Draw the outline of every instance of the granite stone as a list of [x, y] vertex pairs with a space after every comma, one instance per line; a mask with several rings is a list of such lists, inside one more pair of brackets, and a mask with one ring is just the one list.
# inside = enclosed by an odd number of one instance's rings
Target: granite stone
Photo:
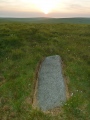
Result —
[[66, 91], [63, 75], [62, 73], [61, 58], [59, 55], [53, 55], [55, 56], [50, 56], [45, 58], [41, 65], [38, 75], [38, 81], [37, 96], [38, 107], [42, 110], [45, 111], [47, 111], [55, 108], [58, 107], [62, 106], [65, 101], [66, 103]]

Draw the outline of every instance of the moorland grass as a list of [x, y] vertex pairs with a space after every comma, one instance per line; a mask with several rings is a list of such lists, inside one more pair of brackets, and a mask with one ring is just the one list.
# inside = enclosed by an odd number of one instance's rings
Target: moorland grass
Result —
[[90, 18], [89, 17], [83, 18], [83, 17], [69, 18], [55, 18], [41, 17], [38, 17], [34, 18], [0, 18], [0, 22], [18, 22], [22, 23], [20, 22], [25, 23], [49, 23], [47, 24], [55, 23], [53, 24], [57, 23], [55, 24], [60, 23], [68, 23], [72, 24], [70, 23], [75, 24], [90, 24]]
[[[7, 120], [5, 119], [12, 120], [89, 120], [90, 118], [90, 25], [65, 24], [46, 24], [12, 23], [0, 23], [0, 119], [3, 120]], [[44, 57], [52, 55], [56, 55], [56, 54], [60, 55], [62, 59], [64, 65], [63, 70], [64, 68], [64, 76], [66, 77], [68, 85], [70, 96], [69, 100], [65, 103], [61, 109], [61, 110], [58, 115], [51, 116], [53, 115], [50, 114], [46, 114], [39, 110], [34, 110], [32, 107], [32, 101], [34, 89], [35, 77], [36, 68], [40, 60]]]

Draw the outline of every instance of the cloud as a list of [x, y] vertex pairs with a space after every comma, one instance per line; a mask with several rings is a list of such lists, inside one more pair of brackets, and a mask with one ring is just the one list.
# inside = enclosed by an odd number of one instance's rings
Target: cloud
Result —
[[[3, 10], [10, 11], [20, 11], [24, 12], [27, 11], [31, 11], [31, 12], [35, 10], [36, 10], [34, 5], [31, 3], [29, 3], [29, 4], [25, 2], [25, 3], [21, 0], [9, 0], [5, 1], [7, 0], [4, 0], [0, 1], [0, 12], [1, 10], [5, 11]], [[37, 9], [37, 11], [38, 11], [38, 10]]]
[[[0, 11], [0, 17], [17, 17], [15, 18], [19, 17], [17, 18], [22, 17], [23, 19], [23, 17], [27, 18], [32, 17], [45, 17], [45, 15], [43, 13], [35, 12], [16, 12], [10, 11], [12, 12], [8, 11]], [[88, 12], [87, 14], [76, 13], [72, 14], [74, 13], [70, 13], [60, 12], [62, 13], [58, 12], [53, 12], [55, 13], [50, 13], [46, 16], [49, 17], [52, 17], [59, 18], [57, 17], [62, 18], [75, 17], [88, 17], [89, 16]]]
[[69, 2], [70, 5], [73, 4], [81, 6], [84, 8], [85, 7], [90, 7], [90, 0], [70, 0], [70, 4]]
[[72, 4], [68, 7], [72, 8], [76, 8], [75, 9], [79, 8], [83, 8], [81, 5], [77, 4]]
[[19, 0], [7, 0], [9, 1], [5, 0], [0, 0], [0, 3], [6, 3], [4, 4], [9, 3], [17, 2]]
[[81, 14], [85, 14], [83, 15], [88, 14], [90, 17], [89, 13], [90, 15], [90, 0], [65, 0], [63, 1], [64, 7], [64, 11], [66, 11], [66, 13], [76, 13], [79, 14], [77, 13]]
[[9, 11], [0, 11], [0, 17], [17, 17], [15, 18], [19, 17], [18, 18], [22, 17], [23, 19], [23, 17], [27, 18], [32, 17], [45, 17], [43, 13], [35, 12], [23, 12]]
[[78, 11], [78, 12], [83, 10], [84, 8], [82, 5], [78, 4], [68, 4], [70, 5], [66, 6], [68, 12], [69, 11], [73, 12], [74, 11]]
[[87, 12], [90, 13], [90, 7], [87, 6], [87, 7], [83, 5], [79, 4], [71, 4], [67, 6], [67, 11], [70, 11], [72, 14], [72, 12], [77, 13], [82, 13], [80, 14], [84, 13], [85, 14], [86, 13], [87, 15]]
[[[38, 3], [38, 1], [41, 2], [39, 1], [44, 1], [46, 0], [4, 0], [0, 0], [0, 16], [4, 14], [5, 15], [9, 16], [12, 15], [14, 16], [15, 13], [15, 17], [17, 12], [17, 14], [19, 13], [18, 17], [19, 16], [25, 16], [26, 13], [27, 16], [31, 16], [29, 15], [33, 16], [33, 14], [37, 16], [38, 15], [40, 14], [41, 16], [41, 12], [39, 8], [39, 6], [38, 8], [35, 4], [35, 2]], [[55, 8], [51, 11], [53, 13], [51, 14], [53, 15], [49, 14], [50, 16], [54, 15], [52, 16], [60, 16], [60, 14], [63, 14], [67, 16], [70, 15], [70, 16], [73, 15], [71, 16], [76, 15], [74, 16], [78, 15], [76, 16], [81, 15], [79, 14], [86, 16], [84, 15], [88, 15], [90, 18], [90, 0], [55, 0], [57, 4]], [[46, 1], [50, 1], [52, 5], [52, 0], [47, 0]], [[37, 13], [38, 11], [39, 13], [39, 14]], [[34, 14], [33, 12], [34, 10]], [[46, 6], [47, 8], [47, 5]]]

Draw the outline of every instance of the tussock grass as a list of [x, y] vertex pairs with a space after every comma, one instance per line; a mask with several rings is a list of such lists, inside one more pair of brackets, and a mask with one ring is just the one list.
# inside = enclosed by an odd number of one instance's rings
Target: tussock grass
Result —
[[[45, 24], [13, 23], [0, 23], [0, 119], [5, 120], [5, 119], [14, 120], [69, 120], [89, 120], [90, 118], [90, 63], [90, 25], [65, 24]], [[35, 73], [36, 67], [39, 61], [44, 57], [52, 55], [56, 54], [60, 55], [63, 61], [64, 65], [64, 73], [66, 77], [68, 77], [69, 82], [68, 83], [69, 90], [71, 98], [67, 101], [58, 115], [53, 116], [50, 114], [46, 114], [38, 110], [34, 110], [32, 107], [32, 100], [33, 94], [32, 96], [35, 79]]]

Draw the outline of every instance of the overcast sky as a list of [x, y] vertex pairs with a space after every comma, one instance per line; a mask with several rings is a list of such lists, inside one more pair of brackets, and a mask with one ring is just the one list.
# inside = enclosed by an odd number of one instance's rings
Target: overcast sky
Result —
[[63, 17], [90, 17], [90, 0], [0, 0], [0, 17], [46, 17], [44, 16], [49, 17], [60, 17], [58, 18]]

